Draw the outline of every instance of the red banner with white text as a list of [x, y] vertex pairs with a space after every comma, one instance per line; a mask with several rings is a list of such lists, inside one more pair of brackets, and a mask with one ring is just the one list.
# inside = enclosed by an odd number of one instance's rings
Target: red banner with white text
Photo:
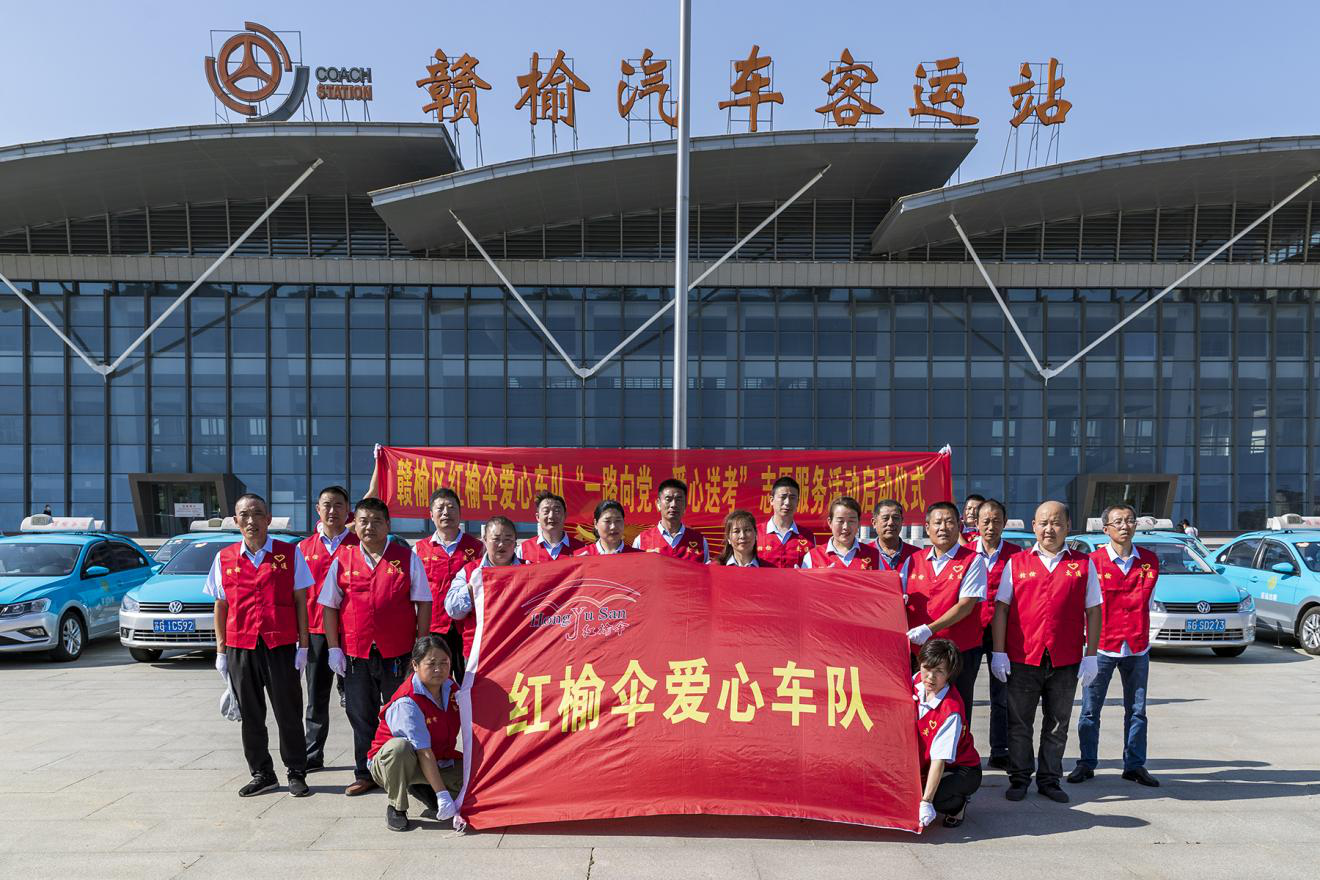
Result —
[[606, 498], [619, 501], [633, 522], [650, 521], [656, 517], [655, 490], [662, 481], [673, 476], [689, 484], [686, 524], [696, 528], [718, 528], [729, 511], [742, 507], [760, 516], [769, 514], [770, 487], [780, 476], [792, 476], [802, 488], [797, 520], [811, 528], [824, 521], [831, 499], [848, 494], [860, 502], [866, 523], [875, 503], [891, 497], [904, 505], [908, 525], [922, 522], [926, 505], [954, 498], [949, 453], [840, 450], [704, 450], [493, 447], [382, 447], [376, 463], [377, 491], [395, 517], [426, 518], [429, 495], [439, 487], [451, 487], [461, 499], [464, 519], [481, 520], [500, 513], [520, 522], [534, 521], [533, 498], [546, 489], [566, 498], [568, 523], [590, 524], [595, 505]]
[[901, 588], [896, 573], [839, 569], [808, 571], [700, 566], [650, 553], [578, 558], [549, 564], [483, 569], [483, 582], [474, 592], [477, 637], [460, 700], [464, 719], [465, 787], [459, 813], [475, 829], [540, 822], [666, 814], [762, 815], [816, 819], [916, 831], [920, 791], [915, 717]]

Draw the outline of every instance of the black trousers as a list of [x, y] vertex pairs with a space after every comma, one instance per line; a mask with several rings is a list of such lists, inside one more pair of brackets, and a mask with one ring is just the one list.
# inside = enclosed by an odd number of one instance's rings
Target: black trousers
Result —
[[461, 685], [463, 681], [466, 665], [466, 659], [463, 653], [462, 635], [459, 622], [452, 620], [448, 631], [441, 633], [434, 632], [431, 634], [441, 636], [449, 647], [452, 658], [452, 672], [454, 680]]
[[391, 697], [410, 673], [408, 654], [390, 658], [383, 658], [374, 644], [367, 658], [348, 657], [345, 680], [346, 711], [353, 735], [356, 780], [372, 780], [367, 765], [367, 754], [378, 727], [380, 707]]
[[307, 691], [307, 703], [305, 715], [305, 732], [307, 762], [309, 766], [324, 765], [324, 750], [328, 735], [329, 709], [330, 695], [336, 676], [328, 665], [328, 644], [324, 634], [310, 632], [308, 661], [304, 671]]
[[966, 716], [965, 723], [970, 727], [974, 704], [974, 694], [976, 681], [983, 654], [983, 648], [979, 646], [969, 650], [961, 651], [962, 667], [953, 684], [962, 699], [965, 709]]
[[[988, 682], [990, 699], [989, 742], [991, 758], [1006, 757], [1008, 753], [1007, 716], [1007, 684], [991, 675]], [[991, 627], [986, 627], [981, 656], [988, 659], [993, 654]]]
[[[1007, 684], [1008, 710], [1008, 741], [1011, 785], [1025, 787], [1029, 783], [1034, 770], [1038, 788], [1051, 785], [1058, 785], [1062, 776], [1062, 761], [1067, 739], [1067, 732], [1078, 681], [1079, 663], [1055, 668], [1047, 652], [1039, 666], [1013, 662]], [[1032, 741], [1037, 705], [1043, 709], [1039, 749], [1033, 762]]]
[[931, 804], [939, 813], [950, 814], [958, 814], [965, 806], [967, 801], [979, 788], [982, 778], [982, 769], [978, 766], [946, 766]]
[[274, 772], [266, 724], [267, 696], [277, 725], [281, 758], [290, 776], [303, 776], [306, 772], [306, 754], [302, 721], [302, 690], [298, 672], [294, 668], [296, 644], [268, 649], [259, 636], [255, 648], [246, 649], [229, 646], [226, 650], [229, 672], [241, 713], [241, 734], [246, 761], [253, 776], [274, 777]]

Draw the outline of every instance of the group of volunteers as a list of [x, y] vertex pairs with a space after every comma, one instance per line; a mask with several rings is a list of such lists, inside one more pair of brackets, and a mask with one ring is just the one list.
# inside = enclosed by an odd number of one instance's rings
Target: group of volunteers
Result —
[[[714, 562], [702, 533], [683, 525], [688, 487], [676, 478], [659, 483], [654, 500], [660, 521], [626, 542], [624, 507], [603, 499], [594, 510], [594, 543], [567, 534], [565, 499], [546, 491], [535, 497], [536, 536], [519, 540], [514, 522], [502, 515], [486, 520], [478, 537], [463, 531], [459, 496], [449, 488], [437, 488], [428, 501], [434, 532], [411, 546], [390, 534], [390, 508], [372, 494], [353, 504], [342, 487], [328, 486], [316, 497], [317, 531], [296, 545], [270, 537], [270, 509], [258, 494], [241, 495], [233, 511], [242, 540], [218, 553], [205, 585], [215, 602], [218, 669], [229, 681], [240, 708], [243, 747], [252, 778], [238, 793], [245, 798], [278, 788], [265, 726], [267, 697], [274, 715], [291, 796], [309, 795], [305, 774], [324, 767], [330, 695], [335, 678], [342, 677], [345, 711], [353, 734], [354, 780], [343, 793], [355, 797], [380, 786], [387, 793], [386, 827], [406, 831], [410, 796], [440, 820], [453, 817], [462, 780], [457, 693], [474, 642], [473, 593], [487, 567], [549, 563], [569, 557], [648, 551], [700, 564], [813, 569], [838, 567], [898, 573], [912, 655], [914, 713], [922, 772], [921, 825], [959, 826], [983, 773], [970, 728], [975, 680], [988, 653], [990, 673], [989, 767], [1009, 773], [1008, 801], [1023, 801], [1034, 774], [1039, 794], [1065, 804], [1062, 763], [1073, 701], [1080, 680], [1084, 700], [1078, 726], [1081, 756], [1066, 781], [1077, 785], [1095, 776], [1100, 714], [1115, 669], [1122, 680], [1124, 704], [1123, 778], [1152, 787], [1160, 783], [1145, 770], [1149, 608], [1158, 575], [1157, 557], [1134, 545], [1136, 511], [1122, 503], [1107, 508], [1101, 519], [1109, 542], [1089, 555], [1064, 546], [1071, 526], [1068, 507], [1054, 500], [1038, 505], [1031, 525], [1037, 540], [1028, 548], [1003, 539], [1008, 514], [1003, 502], [971, 495], [962, 509], [942, 501], [925, 510], [926, 548], [903, 540], [904, 508], [895, 500], [882, 500], [870, 512], [875, 541], [859, 540], [863, 511], [855, 498], [839, 496], [828, 507], [828, 537], [795, 522], [800, 486], [787, 476], [773, 484], [765, 523], [744, 509], [724, 518], [724, 548]], [[1044, 713], [1038, 750], [1032, 748], [1037, 705]], [[299, 673], [306, 678], [307, 705], [304, 717]]]

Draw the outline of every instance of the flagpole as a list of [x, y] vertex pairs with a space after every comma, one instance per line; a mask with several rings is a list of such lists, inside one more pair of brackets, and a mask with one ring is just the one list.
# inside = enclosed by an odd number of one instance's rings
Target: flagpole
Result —
[[688, 229], [689, 213], [689, 153], [691, 16], [691, 0], [679, 0], [679, 24], [680, 36], [678, 66], [678, 93], [676, 147], [677, 168], [675, 213], [674, 350], [672, 426], [672, 443], [674, 450], [687, 447], [687, 366], [689, 243]]

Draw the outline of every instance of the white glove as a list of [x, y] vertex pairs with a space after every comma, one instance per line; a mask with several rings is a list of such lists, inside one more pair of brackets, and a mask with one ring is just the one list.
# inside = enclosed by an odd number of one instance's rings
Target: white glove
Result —
[[1011, 669], [1011, 661], [1006, 653], [993, 652], [991, 656], [990, 667], [991, 673], [994, 677], [1002, 682], [1007, 682], [1008, 677]]
[[328, 664], [331, 670], [342, 677], [346, 674], [346, 656], [341, 648], [330, 648], [328, 656]]
[[923, 624], [908, 630], [907, 637], [909, 641], [919, 646], [925, 644], [931, 637], [933, 633], [928, 625]]
[[1094, 680], [1098, 673], [1098, 657], [1093, 655], [1083, 657], [1080, 665], [1079, 674], [1082, 687], [1086, 687]]
[[937, 812], [931, 803], [923, 800], [920, 804], [919, 817], [920, 824], [923, 828], [932, 824], [937, 816]]
[[308, 658], [308, 648], [299, 646], [296, 650], [294, 664], [295, 671], [301, 672], [306, 666]]
[[457, 816], [458, 808], [448, 791], [437, 792], [437, 797], [438, 807], [436, 813], [436, 818], [441, 821], [447, 820]]
[[373, 459], [378, 459], [383, 448], [382, 444], [376, 443], [373, 448]]
[[219, 651], [216, 655], [215, 667], [222, 677], [227, 678], [228, 676], [228, 665], [227, 654]]

